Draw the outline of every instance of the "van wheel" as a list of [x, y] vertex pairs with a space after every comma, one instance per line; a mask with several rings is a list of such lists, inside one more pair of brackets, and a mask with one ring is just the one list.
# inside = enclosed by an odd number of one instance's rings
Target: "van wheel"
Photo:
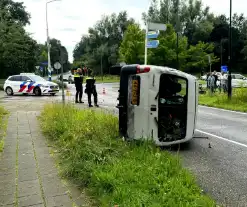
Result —
[[13, 94], [13, 89], [11, 87], [7, 87], [5, 91], [8, 96], [12, 96]]
[[33, 93], [37, 96], [41, 96], [41, 91], [39, 87], [35, 87], [37, 88], [34, 88]]

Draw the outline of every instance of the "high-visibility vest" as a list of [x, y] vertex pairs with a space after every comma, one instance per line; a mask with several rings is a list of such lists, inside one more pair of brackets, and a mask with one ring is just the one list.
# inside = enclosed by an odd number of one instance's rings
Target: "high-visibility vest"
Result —
[[81, 77], [81, 75], [77, 73], [76, 74], [75, 72], [74, 77]]

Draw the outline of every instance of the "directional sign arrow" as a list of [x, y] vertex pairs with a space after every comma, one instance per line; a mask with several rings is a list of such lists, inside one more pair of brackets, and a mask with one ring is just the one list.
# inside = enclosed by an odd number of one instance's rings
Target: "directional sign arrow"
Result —
[[166, 31], [167, 28], [165, 24], [156, 23], [150, 22], [148, 24], [148, 29], [153, 30], [157, 30]]
[[157, 48], [159, 44], [159, 40], [151, 40], [153, 41], [148, 41], [147, 46], [147, 48]]
[[158, 31], [149, 31], [147, 35], [147, 38], [150, 39], [156, 39], [158, 37], [160, 32], [159, 33], [159, 29]]

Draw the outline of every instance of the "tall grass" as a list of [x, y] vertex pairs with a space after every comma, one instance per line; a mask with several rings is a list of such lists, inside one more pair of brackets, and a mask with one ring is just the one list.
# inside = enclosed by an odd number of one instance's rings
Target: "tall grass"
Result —
[[98, 206], [105, 207], [117, 205], [126, 207], [143, 206], [153, 207], [176, 206], [186, 206], [191, 207], [198, 206], [215, 206], [215, 203], [208, 197], [201, 194], [201, 190], [197, 185], [193, 176], [186, 170], [181, 167], [179, 158], [157, 148], [148, 143], [133, 142], [129, 143], [122, 141], [118, 136], [118, 119], [109, 113], [91, 110], [79, 110], [69, 105], [64, 106], [58, 105], [47, 105], [41, 114], [40, 118], [40, 122], [43, 132], [54, 145], [59, 152], [60, 163], [63, 175], [72, 179], [83, 188], [86, 188], [90, 194], [96, 201]]
[[238, 111], [247, 112], [247, 88], [234, 88], [232, 92], [232, 97], [229, 101], [227, 94], [228, 93], [221, 93], [217, 92], [215, 93], [211, 96], [209, 92], [208, 92], [205, 94], [199, 95], [199, 104], [213, 107], [222, 108], [230, 110], [234, 110]]
[[8, 113], [1, 105], [0, 107], [0, 154], [3, 151], [4, 147], [4, 139], [6, 131], [6, 122], [4, 118], [5, 118], [5, 117]]

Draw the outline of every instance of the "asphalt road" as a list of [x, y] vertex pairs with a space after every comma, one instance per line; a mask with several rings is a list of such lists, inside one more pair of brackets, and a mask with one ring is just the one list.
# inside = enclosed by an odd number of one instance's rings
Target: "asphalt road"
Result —
[[[243, 113], [235, 112], [200, 106], [198, 115], [196, 137], [189, 142], [181, 147], [179, 153], [183, 161], [184, 166], [193, 172], [198, 182], [204, 191], [206, 193], [210, 195], [220, 203], [228, 206], [237, 207], [247, 207], [247, 122], [247, 114]], [[113, 109], [117, 113], [118, 110], [115, 107], [117, 103], [117, 96], [118, 84], [105, 84], [97, 84], [99, 103], [102, 107]], [[47, 96], [43, 97], [32, 97], [16, 96], [7, 98], [2, 94], [0, 94], [0, 101], [6, 104], [16, 102], [25, 102], [32, 101], [35, 105], [35, 99], [39, 102], [42, 100], [51, 100], [51, 97]], [[75, 89], [73, 85], [69, 85], [69, 90], [72, 96], [66, 97], [66, 101], [74, 101]], [[56, 97], [52, 97], [52, 100], [61, 100], [61, 92]], [[177, 148], [175, 146], [171, 151], [175, 153], [177, 152]], [[82, 99], [87, 103], [85, 94]], [[105, 94], [103, 94], [103, 87], [105, 90]]]

